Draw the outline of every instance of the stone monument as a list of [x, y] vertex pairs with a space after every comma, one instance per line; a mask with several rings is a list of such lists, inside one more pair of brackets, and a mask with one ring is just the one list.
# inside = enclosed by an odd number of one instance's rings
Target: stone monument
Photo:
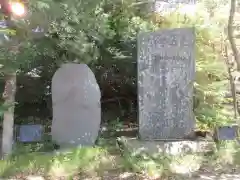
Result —
[[139, 113], [139, 134], [141, 139], [146, 140], [160, 140], [181, 139], [193, 131], [195, 127], [195, 121], [193, 113], [193, 106], [192, 102], [193, 98], [193, 85], [195, 77], [195, 59], [194, 55], [195, 37], [195, 33], [193, 28], [176, 28], [178, 29], [163, 30], [147, 33], [141, 33], [138, 37], [138, 91]]
[[52, 128], [51, 132], [52, 138], [61, 148], [67, 148], [72, 146], [87, 145], [94, 145], [97, 138], [100, 127], [101, 117], [101, 111], [100, 98], [101, 96], [99, 87], [97, 83], [94, 75], [90, 68], [85, 64], [65, 64], [60, 67], [56, 72], [53, 77], [52, 82], [52, 92], [53, 114]]

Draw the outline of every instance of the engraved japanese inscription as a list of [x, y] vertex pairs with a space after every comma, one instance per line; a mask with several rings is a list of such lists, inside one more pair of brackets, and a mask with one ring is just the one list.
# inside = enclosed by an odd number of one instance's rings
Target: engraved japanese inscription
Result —
[[142, 139], [177, 139], [182, 138], [194, 129], [195, 125], [195, 121], [193, 115], [192, 99], [193, 93], [193, 84], [195, 76], [195, 59], [194, 55], [195, 35], [193, 28], [177, 28], [179, 29], [163, 30], [157, 32], [143, 33], [138, 36], [138, 90], [139, 112], [139, 134]]

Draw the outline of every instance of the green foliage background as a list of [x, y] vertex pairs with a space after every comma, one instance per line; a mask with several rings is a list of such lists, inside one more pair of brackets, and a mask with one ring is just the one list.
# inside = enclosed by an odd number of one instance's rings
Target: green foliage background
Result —
[[[2, 74], [13, 70], [18, 72], [18, 84], [16, 114], [16, 123], [24, 123], [38, 119], [45, 123], [47, 119], [51, 119], [51, 90], [50, 92], [51, 79], [55, 71], [62, 63], [71, 62], [87, 63], [95, 73], [97, 79], [101, 89], [103, 102], [109, 99], [115, 99], [116, 109], [108, 108], [113, 105], [109, 103], [102, 103], [104, 119], [110, 119], [105, 116], [107, 109], [114, 112], [112, 118], [120, 116], [123, 121], [136, 121], [137, 108], [137, 84], [136, 80], [137, 70], [137, 58], [136, 37], [139, 32], [156, 30], [166, 28], [189, 27], [195, 27], [196, 33], [196, 55], [197, 69], [195, 86], [194, 105], [194, 111], [199, 128], [204, 129], [213, 127], [218, 124], [226, 123], [232, 120], [232, 114], [227, 114], [224, 110], [223, 102], [225, 101], [224, 94], [226, 90], [227, 78], [224, 61], [221, 54], [221, 36], [225, 25], [225, 21], [227, 17], [213, 16], [211, 20], [211, 24], [206, 24], [206, 19], [205, 14], [199, 11], [194, 17], [187, 17], [176, 12], [168, 16], [163, 16], [146, 12], [146, 6], [137, 4], [134, 0], [114, 1], [101, 1], [91, 0], [85, 1], [69, 0], [65, 1], [45, 0], [37, 1], [31, 0], [28, 5], [29, 15], [22, 19], [15, 19], [15, 24], [14, 33], [12, 42], [6, 42], [1, 45], [0, 62], [4, 66], [1, 69]], [[213, 12], [219, 7], [220, 2], [216, 1], [211, 7], [207, 5], [207, 10]], [[44, 28], [45, 33], [35, 34], [30, 30], [37, 27]], [[36, 77], [25, 77], [28, 72], [32, 72]], [[18, 47], [18, 52], [9, 50], [16, 46]], [[201, 2], [202, 8], [206, 6], [209, 2]], [[29, 116], [36, 117], [29, 120]]]

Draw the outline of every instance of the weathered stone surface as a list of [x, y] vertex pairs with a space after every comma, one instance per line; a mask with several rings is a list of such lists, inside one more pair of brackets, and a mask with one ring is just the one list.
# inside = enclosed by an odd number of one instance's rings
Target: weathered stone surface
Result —
[[195, 37], [194, 28], [178, 28], [180, 29], [164, 30], [153, 32], [140, 34], [138, 38], [138, 89], [139, 111], [139, 130], [140, 138], [145, 139], [181, 139], [191, 132], [195, 127], [195, 120], [193, 114], [193, 106], [192, 102], [193, 96], [193, 84], [195, 76], [195, 59], [194, 55]]
[[196, 0], [155, 0], [153, 3], [153, 11], [159, 13], [163, 14], [168, 13], [168, 14], [177, 10], [181, 13], [183, 13], [182, 12], [186, 14], [187, 13], [194, 13], [196, 4]]
[[41, 176], [32, 176], [34, 175], [26, 177], [26, 180], [46, 180]]
[[51, 130], [52, 139], [56, 141], [60, 146], [61, 148], [82, 145], [93, 145], [97, 138], [100, 127], [101, 116], [100, 97], [101, 97], [100, 90], [93, 73], [87, 65], [83, 64], [64, 64], [61, 68], [57, 70], [53, 77], [52, 82], [52, 91], [53, 113], [52, 132]]
[[[161, 176], [161, 171], [159, 166], [164, 166], [169, 171], [173, 173], [182, 174], [190, 174], [199, 170], [203, 162], [203, 154], [206, 152], [212, 152], [216, 147], [214, 142], [198, 141], [177, 141], [173, 142], [165, 141], [167, 142], [161, 141], [144, 141], [133, 138], [122, 137], [118, 139], [118, 146], [123, 154], [124, 155], [131, 156], [131, 158], [136, 159], [138, 163], [134, 164], [134, 168], [137, 167], [137, 170], [149, 175], [153, 173], [158, 180]], [[149, 169], [151, 169], [151, 173], [149, 173]]]
[[194, 153], [204, 153], [213, 151], [216, 147], [215, 143], [212, 141], [171, 141], [173, 142], [168, 141], [164, 142], [165, 141], [142, 141], [135, 138], [134, 138], [120, 137], [122, 138], [118, 138], [118, 142], [124, 147], [124, 149], [134, 154], [139, 154], [144, 153], [155, 156], [156, 155], [160, 155], [164, 154], [176, 156], [174, 155], [184, 155]]

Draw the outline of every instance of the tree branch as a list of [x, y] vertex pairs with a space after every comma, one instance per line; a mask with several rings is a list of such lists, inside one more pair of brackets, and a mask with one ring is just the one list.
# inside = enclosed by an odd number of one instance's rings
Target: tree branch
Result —
[[228, 37], [231, 47], [234, 57], [235, 61], [237, 65], [237, 71], [240, 71], [240, 61], [238, 49], [237, 49], [235, 40], [233, 36], [233, 21], [236, 9], [236, 0], [231, 0], [231, 4], [229, 16], [228, 23]]

